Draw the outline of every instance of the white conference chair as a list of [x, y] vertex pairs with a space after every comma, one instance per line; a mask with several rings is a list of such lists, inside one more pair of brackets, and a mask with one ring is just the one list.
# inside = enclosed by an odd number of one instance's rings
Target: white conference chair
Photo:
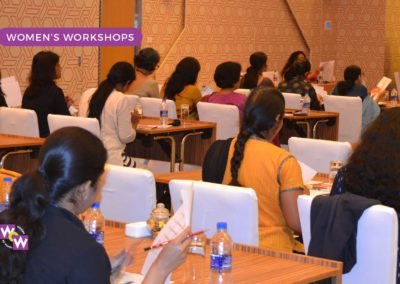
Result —
[[325, 173], [329, 173], [330, 165], [330, 161], [334, 160], [338, 160], [346, 162], [348, 158], [352, 152], [352, 148], [350, 143], [346, 142], [342, 142], [326, 140], [295, 137], [291, 137], [288, 141], [289, 150], [295, 157], [298, 160], [309, 166], [318, 172]]
[[334, 96], [330, 95], [325, 97], [324, 100], [325, 111], [332, 112], [339, 112], [339, 141], [346, 141], [352, 143], [356, 143], [359, 139], [361, 133], [362, 121], [362, 100], [358, 97], [354, 97]]
[[156, 193], [155, 180], [153, 174], [148, 170], [133, 168], [119, 166], [107, 164], [105, 172], [105, 183], [102, 190], [101, 210], [105, 218], [114, 221], [131, 223], [132, 222], [147, 221], [152, 210], [156, 204]]
[[302, 97], [300, 94], [292, 93], [287, 93], [283, 92], [282, 94], [285, 100], [285, 108], [297, 110], [301, 110], [302, 108]]
[[35, 111], [27, 109], [0, 107], [0, 133], [5, 134], [18, 135], [32, 137], [39, 137], [39, 133], [38, 120]]
[[128, 100], [128, 103], [131, 110], [133, 111], [136, 105], [139, 100], [139, 96], [136, 95], [126, 94], [125, 95]]
[[241, 88], [234, 90], [235, 93], [239, 93], [243, 94], [247, 96], [249, 96], [249, 95], [251, 91], [250, 89], [242, 89]]
[[201, 102], [197, 103], [197, 108], [200, 122], [201, 121], [215, 122], [217, 124], [216, 139], [219, 140], [236, 137], [239, 132], [240, 128], [239, 114], [239, 110], [236, 106], [230, 105]]
[[258, 202], [256, 194], [253, 189], [198, 181], [176, 180], [171, 180], [169, 184], [172, 204], [175, 213], [181, 204], [181, 192], [192, 186], [194, 192], [193, 196], [192, 219], [192, 230], [195, 231], [203, 229], [207, 229], [206, 234], [210, 239], [216, 231], [216, 226], [217, 222], [224, 221], [228, 223], [228, 231], [234, 242], [239, 243], [256, 246], [259, 244], [258, 224]]
[[58, 129], [65, 127], [72, 126], [80, 127], [87, 130], [98, 137], [100, 137], [100, 126], [98, 120], [95, 118], [79, 117], [60, 115], [49, 114], [47, 120], [48, 118], [48, 122], [50, 133], [51, 133]]
[[81, 117], [87, 117], [88, 115], [88, 111], [90, 100], [92, 96], [96, 90], [96, 88], [90, 88], [87, 90], [81, 95], [79, 103], [78, 116]]
[[[396, 211], [388, 206], [376, 205], [365, 210], [363, 214], [358, 221], [356, 246], [357, 256], [357, 262], [350, 272], [342, 276], [343, 283], [396, 283], [397, 258], [398, 242], [398, 219]], [[308, 252], [309, 245], [311, 238], [311, 226], [310, 222], [311, 216], [311, 208], [313, 197], [303, 195], [298, 197], [298, 206], [305, 252]]]
[[[146, 116], [155, 117], [159, 117], [160, 115], [160, 108], [162, 100], [161, 98], [140, 97], [140, 99], [139, 100], [142, 106], [143, 110], [143, 115]], [[175, 102], [171, 100], [166, 100], [167, 104], [168, 113], [168, 117], [172, 119], [177, 119], [177, 115]]]

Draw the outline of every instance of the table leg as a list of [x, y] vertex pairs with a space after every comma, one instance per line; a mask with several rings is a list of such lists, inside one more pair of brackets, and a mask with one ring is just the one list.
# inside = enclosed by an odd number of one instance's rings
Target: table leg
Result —
[[185, 143], [187, 138], [191, 136], [201, 135], [204, 133], [201, 131], [197, 132], [194, 132], [186, 134], [183, 138], [181, 142], [180, 157], [181, 160], [179, 164], [179, 171], [182, 171], [184, 166], [184, 161]]
[[4, 168], [4, 164], [6, 160], [9, 156], [16, 155], [31, 153], [34, 151], [30, 150], [16, 150], [18, 151], [14, 151], [8, 152], [4, 155], [1, 157], [0, 164], [0, 168]]
[[316, 133], [317, 127], [319, 124], [320, 123], [326, 123], [329, 121], [327, 120], [320, 120], [316, 121], [316, 122], [313, 127], [313, 138], [316, 139]]
[[311, 138], [311, 127], [309, 122], [307, 121], [299, 121], [295, 122], [299, 125], [301, 124], [306, 125], [307, 133], [307, 138]]
[[170, 167], [170, 172], [174, 172], [175, 170], [175, 161], [176, 147], [176, 143], [174, 137], [170, 136], [156, 136], [155, 135], [154, 140], [159, 140], [163, 139], [170, 140], [171, 144], [171, 150]]

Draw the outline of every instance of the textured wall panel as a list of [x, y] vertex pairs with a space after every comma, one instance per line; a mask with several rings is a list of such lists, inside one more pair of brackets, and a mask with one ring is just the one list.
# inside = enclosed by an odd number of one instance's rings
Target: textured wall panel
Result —
[[[59, 54], [61, 58], [62, 78], [58, 81], [58, 85], [63, 89], [65, 94], [71, 96], [77, 101], [81, 93], [88, 88], [97, 86], [98, 76], [98, 47], [10, 47], [0, 46], [0, 68], [2, 71], [2, 76], [15, 76], [20, 83], [22, 92], [26, 89], [32, 60], [32, 57], [38, 52], [42, 50], [50, 50]], [[0, 28], [11, 27], [99, 27], [99, 0], [26, 0], [22, 1], [14, 0], [0, 0]], [[78, 66], [78, 56], [81, 56], [81, 66]]]

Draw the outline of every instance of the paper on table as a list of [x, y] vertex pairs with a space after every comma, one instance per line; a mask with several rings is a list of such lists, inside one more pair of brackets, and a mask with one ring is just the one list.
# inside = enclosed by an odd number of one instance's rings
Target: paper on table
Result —
[[331, 82], [333, 79], [334, 75], [334, 71], [335, 61], [333, 60], [325, 62], [320, 62], [320, 68], [322, 76], [324, 82]]
[[172, 125], [164, 125], [166, 126], [160, 125], [153, 125], [141, 124], [139, 123], [137, 127], [137, 129], [148, 130], [160, 128], [161, 129], [166, 129], [172, 127]]
[[14, 76], [3, 78], [1, 80], [1, 86], [3, 93], [4, 91], [6, 101], [8, 106], [11, 107], [17, 107], [21, 106], [22, 102], [22, 98], [21, 91], [19, 84], [16, 80]]
[[378, 82], [377, 87], [381, 89], [381, 90], [385, 90], [389, 85], [391, 82], [393, 80], [385, 76], [383, 76], [383, 78]]
[[317, 171], [316, 171], [312, 168], [304, 163], [298, 161], [300, 165], [302, 172], [303, 183], [306, 184], [310, 182], [315, 175], [316, 175]]
[[[193, 195], [193, 189], [192, 184], [190, 187], [185, 189], [181, 191], [182, 204], [177, 211], [173, 216], [167, 223], [159, 233], [151, 245], [161, 244], [160, 243], [174, 239], [178, 235], [187, 227], [190, 227], [190, 223], [192, 211]], [[141, 271], [142, 275], [146, 275], [151, 266], [161, 252], [162, 248], [154, 249], [149, 252], [147, 256]], [[170, 278], [171, 274], [166, 278], [165, 284], [169, 283]]]

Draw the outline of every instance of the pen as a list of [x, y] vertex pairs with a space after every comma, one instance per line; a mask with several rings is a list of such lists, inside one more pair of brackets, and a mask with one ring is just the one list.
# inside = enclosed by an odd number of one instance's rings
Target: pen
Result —
[[[144, 251], [148, 251], [154, 249], [162, 247], [173, 241], [174, 240], [169, 240], [167, 241], [162, 242], [158, 244], [157, 244], [144, 248]], [[201, 234], [205, 232], [207, 230], [201, 230], [187, 234], [186, 239], [189, 238], [193, 237], [193, 236]]]

